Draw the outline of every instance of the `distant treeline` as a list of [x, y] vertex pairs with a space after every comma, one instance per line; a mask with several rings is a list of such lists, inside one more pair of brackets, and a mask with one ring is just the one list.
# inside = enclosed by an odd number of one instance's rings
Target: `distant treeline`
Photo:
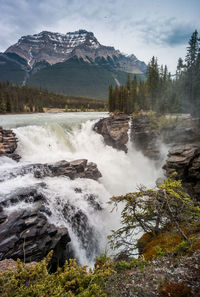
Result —
[[167, 66], [159, 66], [158, 63], [157, 58], [153, 57], [147, 67], [146, 81], [141, 81], [137, 80], [135, 75], [132, 81], [129, 74], [127, 78], [126, 84], [121, 86], [109, 87], [109, 111], [119, 111], [127, 113], [137, 112], [140, 110], [152, 110], [160, 113], [175, 112], [183, 112], [190, 113], [194, 115], [200, 115], [200, 39], [196, 30], [192, 35], [187, 48], [187, 53], [185, 59], [185, 63], [179, 57], [176, 74], [173, 77], [168, 70]]
[[71, 109], [76, 110], [86, 110], [90, 109], [101, 110], [106, 110], [106, 105], [105, 101], [97, 100], [92, 98], [76, 96], [68, 96], [54, 93], [49, 91], [45, 89], [37, 89], [32, 87], [26, 86], [22, 86], [14, 85], [8, 82], [0, 82], [0, 113], [25, 112], [43, 112], [43, 108], [64, 108], [67, 110]]

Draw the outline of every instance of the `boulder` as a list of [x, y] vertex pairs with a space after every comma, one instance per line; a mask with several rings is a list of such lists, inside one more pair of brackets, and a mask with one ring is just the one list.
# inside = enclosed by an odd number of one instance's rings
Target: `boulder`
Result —
[[129, 116], [124, 114], [113, 114], [106, 118], [100, 119], [94, 126], [94, 131], [95, 131], [103, 136], [105, 144], [111, 146], [116, 149], [121, 150], [127, 153], [128, 150], [126, 145], [128, 141], [129, 120]]
[[0, 157], [3, 156], [9, 157], [16, 161], [19, 161], [20, 157], [21, 158], [18, 154], [14, 153], [17, 147], [17, 140], [14, 132], [10, 130], [6, 130], [1, 127], [0, 128]]

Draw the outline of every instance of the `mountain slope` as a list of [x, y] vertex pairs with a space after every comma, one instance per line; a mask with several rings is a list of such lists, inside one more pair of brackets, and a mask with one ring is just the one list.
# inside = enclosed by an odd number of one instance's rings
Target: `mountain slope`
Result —
[[9, 81], [13, 83], [19, 84], [23, 84], [24, 81], [26, 77], [26, 75], [28, 71], [28, 66], [25, 60], [21, 58], [21, 57], [14, 53], [5, 53], [7, 54], [0, 53], [0, 80], [3, 81]]
[[27, 83], [28, 84], [35, 87], [42, 87], [52, 91], [67, 94], [79, 96], [88, 96], [101, 99], [107, 99], [108, 91], [108, 86], [111, 84], [115, 85], [117, 81], [124, 83], [126, 79], [127, 73], [120, 71], [114, 71], [110, 66], [105, 67], [94, 63], [88, 63], [80, 59], [76, 58], [72, 58], [67, 61], [50, 66], [43, 69], [31, 76]]

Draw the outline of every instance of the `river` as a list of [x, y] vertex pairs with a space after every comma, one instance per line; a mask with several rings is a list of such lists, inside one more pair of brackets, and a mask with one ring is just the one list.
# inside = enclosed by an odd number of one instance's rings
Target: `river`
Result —
[[[96, 163], [102, 175], [99, 181], [87, 179], [79, 179], [71, 180], [67, 177], [46, 177], [42, 180], [46, 185], [45, 189], [41, 187], [40, 191], [48, 198], [48, 204], [52, 214], [49, 220], [54, 224], [60, 226], [64, 226], [68, 228], [72, 242], [72, 248], [80, 264], [85, 264], [92, 265], [95, 257], [100, 253], [104, 252], [107, 245], [106, 237], [110, 232], [110, 230], [119, 226], [120, 218], [120, 210], [116, 213], [110, 213], [110, 209], [107, 203], [110, 196], [124, 194], [136, 190], [137, 186], [143, 184], [147, 186], [153, 186], [157, 178], [163, 175], [161, 165], [157, 167], [154, 162], [143, 156], [141, 152], [136, 151], [133, 144], [129, 141], [128, 144], [128, 154], [116, 150], [104, 144], [102, 136], [93, 131], [93, 125], [99, 119], [109, 115], [106, 113], [95, 112], [91, 113], [24, 114], [16, 115], [0, 115], [0, 126], [14, 130], [18, 139], [18, 147], [16, 152], [22, 157], [19, 163], [5, 157], [0, 158], [0, 176], [8, 174], [17, 168], [26, 164], [41, 163], [50, 163], [62, 160], [70, 161], [83, 158]], [[61, 211], [62, 207], [66, 201], [71, 205], [71, 212], [81, 210], [86, 216], [90, 227], [93, 231], [93, 239], [87, 239], [84, 233], [84, 245], [79, 235], [71, 226], [69, 221], [64, 218]], [[0, 199], [20, 188], [36, 185], [40, 186], [41, 181], [36, 178], [30, 173], [24, 175], [6, 179], [0, 184]], [[95, 196], [102, 208], [102, 211], [95, 211], [85, 197], [91, 194]], [[28, 207], [24, 202], [16, 205], [8, 207], [7, 211], [13, 211], [13, 207]], [[83, 225], [83, 232], [85, 232], [85, 222], [79, 223]], [[82, 189], [76, 193], [74, 189]], [[87, 240], [90, 247], [88, 252]], [[79, 225], [79, 233], [81, 229]], [[98, 248], [93, 246], [98, 245]]]

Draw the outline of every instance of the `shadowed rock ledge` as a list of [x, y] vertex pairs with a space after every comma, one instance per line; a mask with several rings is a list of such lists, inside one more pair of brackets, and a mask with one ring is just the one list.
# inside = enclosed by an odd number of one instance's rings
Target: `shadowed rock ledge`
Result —
[[94, 126], [94, 131], [95, 131], [103, 136], [105, 144], [111, 146], [116, 149], [121, 150], [127, 153], [128, 150], [126, 145], [128, 141], [129, 118], [129, 116], [124, 114], [123, 114], [111, 114], [108, 118], [104, 118], [99, 120]]

